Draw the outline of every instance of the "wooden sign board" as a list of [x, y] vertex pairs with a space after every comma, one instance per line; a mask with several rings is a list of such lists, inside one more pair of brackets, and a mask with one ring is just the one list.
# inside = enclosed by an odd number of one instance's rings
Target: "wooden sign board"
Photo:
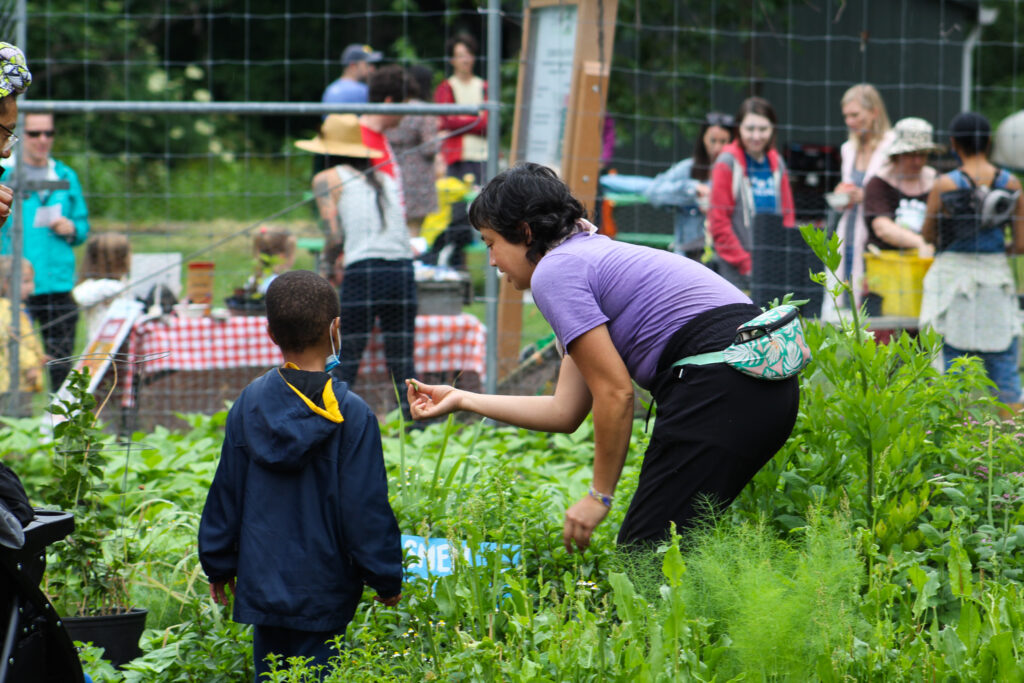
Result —
[[[81, 371], [88, 368], [90, 374], [89, 393], [94, 392], [110, 366], [136, 320], [141, 315], [143, 307], [141, 302], [127, 297], [113, 301], [102, 323], [72, 368]], [[57, 392], [57, 399], [71, 399], [67, 379]]]
[[[608, 78], [613, 50], [617, 0], [526, 0], [524, 12], [524, 25], [512, 139], [512, 162], [530, 161], [554, 168], [592, 216], [597, 194]], [[521, 344], [522, 296], [508, 282], [502, 280], [499, 295], [498, 328], [498, 378], [503, 379], [516, 365]]]

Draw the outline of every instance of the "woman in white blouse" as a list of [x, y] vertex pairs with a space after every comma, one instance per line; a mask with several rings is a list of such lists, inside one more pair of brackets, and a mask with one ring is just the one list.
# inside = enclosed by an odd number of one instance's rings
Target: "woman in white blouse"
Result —
[[884, 103], [876, 88], [869, 84], [859, 84], [851, 87], [843, 95], [841, 104], [844, 120], [849, 132], [849, 139], [841, 146], [841, 181], [835, 189], [836, 193], [846, 194], [848, 200], [838, 224], [838, 233], [843, 243], [840, 274], [851, 282], [858, 306], [861, 302], [863, 291], [864, 262], [863, 257], [868, 235], [863, 209], [864, 188], [888, 161], [888, 149], [893, 139], [890, 120]]

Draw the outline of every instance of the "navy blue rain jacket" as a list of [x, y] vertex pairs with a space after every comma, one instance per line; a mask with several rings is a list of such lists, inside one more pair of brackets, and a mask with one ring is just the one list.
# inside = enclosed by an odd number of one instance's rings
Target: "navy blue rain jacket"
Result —
[[354, 614], [365, 583], [385, 598], [401, 593], [402, 565], [399, 529], [390, 505], [378, 423], [373, 413], [362, 399], [348, 390], [347, 384], [320, 372], [274, 368], [245, 388], [229, 413], [220, 461], [206, 501], [199, 529], [199, 557], [204, 570], [211, 581], [237, 578], [233, 617], [238, 622], [311, 631], [343, 630]]

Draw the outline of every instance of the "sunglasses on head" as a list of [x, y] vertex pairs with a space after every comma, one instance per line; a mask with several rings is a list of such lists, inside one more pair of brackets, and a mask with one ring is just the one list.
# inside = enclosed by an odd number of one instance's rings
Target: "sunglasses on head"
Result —
[[735, 127], [735, 118], [731, 115], [714, 112], [707, 114], [705, 121], [708, 125], [726, 128], [731, 128]]
[[41, 136], [53, 138], [55, 134], [55, 130], [53, 128], [48, 130], [44, 130], [24, 131], [24, 135], [31, 138], [37, 138]]

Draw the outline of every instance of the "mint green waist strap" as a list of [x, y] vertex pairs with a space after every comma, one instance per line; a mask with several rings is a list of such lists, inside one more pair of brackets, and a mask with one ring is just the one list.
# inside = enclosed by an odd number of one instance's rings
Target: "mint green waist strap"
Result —
[[704, 365], [724, 362], [724, 351], [715, 351], [686, 357], [673, 363], [671, 367], [675, 367], [687, 365]]

